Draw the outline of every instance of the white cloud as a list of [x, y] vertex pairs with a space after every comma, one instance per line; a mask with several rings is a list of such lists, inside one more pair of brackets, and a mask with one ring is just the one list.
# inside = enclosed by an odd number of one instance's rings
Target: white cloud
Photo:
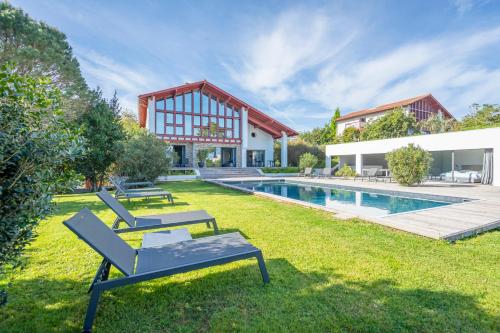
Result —
[[500, 27], [494, 29], [477, 32], [464, 37], [458, 36], [447, 36], [405, 45], [377, 57], [349, 64], [332, 63], [320, 70], [314, 83], [302, 85], [302, 95], [327, 107], [338, 104], [344, 110], [360, 109], [429, 92], [433, 93], [451, 112], [460, 116], [467, 111], [467, 107], [474, 102], [482, 103], [494, 96], [494, 90], [500, 91], [500, 80], [497, 80], [500, 67], [488, 68], [481, 61], [481, 54], [490, 53], [500, 42]]
[[455, 7], [459, 15], [462, 16], [467, 12], [471, 10], [475, 7], [477, 6], [481, 6], [488, 3], [491, 0], [453, 0], [452, 3]]
[[278, 103], [286, 100], [291, 97], [292, 92], [289, 87], [289, 83], [298, 73], [311, 69], [329, 59], [350, 42], [355, 34], [355, 29], [349, 29], [337, 19], [339, 28], [333, 30], [332, 22], [335, 20], [321, 11], [295, 8], [280, 15], [272, 26], [263, 26], [257, 29], [257, 34], [253, 39], [243, 41], [242, 53], [237, 64], [226, 65], [232, 78], [244, 88], [259, 95], [269, 102]]
[[116, 90], [122, 106], [131, 111], [135, 112], [137, 108], [137, 97], [139, 94], [154, 90], [160, 85], [160, 81], [157, 79], [156, 75], [149, 70], [144, 68], [132, 68], [100, 54], [92, 50], [76, 48], [75, 53], [79, 61], [81, 68], [83, 74], [92, 88], [98, 86], [102, 89], [104, 96], [110, 97]]

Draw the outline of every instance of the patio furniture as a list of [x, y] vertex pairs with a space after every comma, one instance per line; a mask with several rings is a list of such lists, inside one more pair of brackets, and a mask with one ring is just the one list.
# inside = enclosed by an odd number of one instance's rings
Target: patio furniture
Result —
[[[160, 228], [169, 228], [171, 227], [205, 223], [209, 229], [212, 223], [215, 235], [219, 233], [217, 224], [215, 218], [207, 213], [205, 210], [198, 210], [174, 213], [163, 214], [143, 216], [134, 217], [117, 199], [113, 198], [109, 192], [104, 189], [96, 194], [110, 209], [114, 211], [117, 216], [111, 228], [117, 233], [130, 232], [144, 230], [148, 230]], [[120, 230], [119, 227], [121, 221], [123, 221], [129, 226]]]
[[332, 168], [323, 168], [322, 171], [321, 175], [325, 178], [327, 178], [331, 177], [332, 172]]
[[356, 178], [361, 178], [361, 179], [363, 182], [366, 177], [370, 182], [372, 179], [376, 179], [374, 180], [377, 181], [377, 174], [379, 170], [378, 168], [371, 168], [367, 169], [363, 169], [361, 175], [362, 176], [356, 176], [355, 175], [354, 180], [356, 180]]
[[[117, 235], [86, 207], [63, 224], [104, 258], [97, 272], [89, 290], [91, 294], [83, 326], [83, 332], [91, 332], [92, 327], [100, 295], [106, 290], [172, 275], [245, 259], [256, 258], [258, 262], [262, 278], [265, 284], [269, 282], [269, 278], [261, 250], [257, 248], [244, 239], [239, 233], [232, 233], [207, 237], [154, 247], [134, 249]], [[108, 280], [111, 265], [117, 268], [124, 276]]]
[[[120, 188], [124, 191], [129, 192], [142, 192], [149, 191], [147, 192], [158, 191], [164, 191], [164, 189], [162, 188], [156, 187], [152, 187], [155, 185], [153, 183], [148, 181], [142, 182], [126, 182], [120, 177], [115, 176], [111, 176], [109, 179], [112, 184], [115, 188]], [[129, 188], [135, 186], [144, 186], [146, 187], [133, 188]]]
[[392, 181], [392, 177], [390, 174], [390, 170], [388, 169], [379, 169], [377, 173], [376, 180], [377, 182], [379, 179], [381, 180], [386, 183], [387, 179], [390, 183]]
[[304, 170], [304, 172], [300, 174], [300, 176], [305, 177], [312, 177], [313, 168], [311, 167], [306, 167]]
[[129, 190], [123, 188], [119, 182], [112, 178], [110, 180], [116, 189], [115, 194], [115, 198], [119, 198], [123, 197], [128, 199], [129, 203], [131, 198], [144, 198], [148, 199], [151, 197], [160, 197], [167, 198], [170, 203], [175, 204], [171, 193], [161, 188], [149, 188], [133, 189]]

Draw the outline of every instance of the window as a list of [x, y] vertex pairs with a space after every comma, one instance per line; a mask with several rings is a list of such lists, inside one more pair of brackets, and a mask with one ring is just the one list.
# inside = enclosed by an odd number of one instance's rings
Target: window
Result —
[[204, 94], [202, 96], [202, 113], [204, 114], [208, 114], [209, 112], [209, 99], [208, 95]]
[[162, 99], [160, 99], [156, 101], [156, 109], [158, 110], [162, 110], [166, 109], [164, 107], [164, 100]]
[[183, 114], [176, 114], [176, 124], [183, 124]]
[[226, 127], [228, 128], [232, 128], [233, 126], [233, 119], [227, 119], [226, 122]]
[[159, 134], [164, 134], [165, 132], [165, 122], [164, 115], [166, 115], [162, 112], [157, 112], [156, 115], [156, 133]]
[[234, 116], [235, 118], [239, 118], [240, 117], [240, 113], [239, 109], [237, 110], [236, 108], [234, 111]]
[[174, 127], [172, 126], [167, 126], [166, 129], [166, 134], [169, 135], [173, 135], [174, 133]]
[[217, 114], [217, 101], [215, 97], [212, 97], [211, 100], [211, 104], [210, 108], [211, 106], [210, 114], [215, 115]]
[[238, 119], [236, 119], [234, 123], [234, 138], [240, 138], [240, 123]]
[[233, 117], [233, 110], [231, 105], [226, 105], [226, 116], [229, 117]]
[[209, 117], [202, 117], [202, 125], [204, 126], [208, 126], [209, 121]]
[[196, 114], [200, 114], [200, 92], [198, 91], [194, 91], [193, 95], [193, 99], [194, 113]]
[[201, 136], [201, 129], [199, 128], [194, 128], [194, 136]]
[[210, 120], [211, 124], [215, 124], [212, 126], [216, 126], [217, 122], [217, 118], [215, 117], [211, 117]]
[[199, 126], [201, 125], [200, 120], [201, 122], [201, 117], [199, 116], [194, 116], [194, 124], [195, 126]]
[[224, 118], [218, 118], [218, 126], [219, 128], [223, 128], [225, 127], [224, 122]]
[[185, 135], [189, 135], [188, 136], [192, 135], [192, 116], [190, 115], [186, 115], [185, 118]]
[[232, 138], [232, 130], [226, 130], [226, 138]]
[[172, 96], [171, 98], [167, 98], [166, 101], [166, 109], [171, 111], [174, 110], [174, 102]]
[[183, 111], [183, 95], [179, 95], [175, 97], [175, 110], [178, 111]]
[[166, 122], [169, 124], [172, 124], [174, 121], [173, 113], [167, 113], [167, 118]]
[[176, 126], [176, 135], [184, 135], [184, 127], [180, 126]]
[[186, 93], [184, 96], [184, 103], [185, 112], [187, 113], [191, 113], [192, 111], [192, 94], [190, 93]]
[[221, 101], [219, 104], [218, 115], [220, 116], [224, 116], [224, 105]]

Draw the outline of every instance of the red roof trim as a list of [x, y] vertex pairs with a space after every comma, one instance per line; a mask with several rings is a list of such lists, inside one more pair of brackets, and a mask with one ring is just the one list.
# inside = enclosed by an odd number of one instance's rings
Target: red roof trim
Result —
[[270, 117], [264, 113], [209, 82], [205, 80], [192, 83], [188, 83], [183, 85], [144, 94], [139, 95], [139, 100], [144, 100], [150, 97], [154, 96], [157, 98], [167, 97], [182, 93], [186, 91], [197, 89], [213, 93], [226, 98], [226, 101], [238, 107], [245, 107], [248, 111], [248, 121], [256, 127], [260, 128], [274, 137], [272, 138], [278, 138], [282, 136], [280, 132], [285, 132], [289, 136], [294, 136], [298, 135], [298, 132]]
[[337, 121], [341, 121], [350, 119], [371, 114], [382, 112], [396, 108], [406, 106], [418, 101], [422, 100], [426, 98], [432, 98], [433, 101], [437, 103], [445, 114], [446, 115], [451, 118], [455, 118], [447, 110], [433, 95], [429, 93], [427, 94], [394, 102], [377, 106], [372, 108], [362, 110], [349, 113], [337, 119]]

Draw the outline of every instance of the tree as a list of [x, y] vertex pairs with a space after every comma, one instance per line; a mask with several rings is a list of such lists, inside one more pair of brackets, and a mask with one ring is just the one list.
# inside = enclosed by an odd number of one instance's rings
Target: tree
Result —
[[303, 154], [300, 157], [299, 165], [299, 169], [303, 170], [308, 167], [314, 167], [318, 162], [318, 158], [314, 155], [308, 152]]
[[107, 100], [102, 97], [102, 93], [99, 88], [91, 92], [89, 105], [85, 111], [79, 116], [78, 121], [82, 126], [82, 134], [86, 141], [85, 147], [86, 149], [85, 154], [77, 161], [77, 170], [84, 175], [92, 190], [95, 191], [99, 189], [109, 168], [117, 159], [121, 151], [121, 142], [124, 138], [123, 128], [120, 122], [120, 107], [115, 97], [108, 102]]
[[460, 125], [461, 130], [466, 130], [483, 128], [500, 126], [500, 105], [496, 105], [486, 104], [482, 105], [474, 104], [472, 107], [472, 113], [464, 117]]
[[393, 178], [400, 184], [405, 186], [409, 186], [417, 183], [421, 183], [430, 170], [432, 159], [432, 155], [428, 152], [418, 146], [410, 144], [408, 146], [400, 148], [386, 154], [386, 159]]
[[60, 107], [68, 119], [74, 120], [85, 108], [87, 98], [88, 88], [81, 74], [78, 62], [74, 56], [64, 34], [42, 22], [36, 21], [32, 19], [20, 9], [15, 8], [6, 2], [0, 2], [0, 63], [14, 63], [19, 74], [34, 77], [49, 77], [52, 84], [56, 85], [61, 92]]
[[348, 127], [347, 129], [346, 127], [342, 133], [341, 138], [342, 143], [346, 143], [355, 142], [359, 141], [360, 137], [360, 130], [354, 127]]
[[120, 118], [120, 122], [124, 130], [126, 136], [128, 137], [132, 137], [138, 135], [139, 135], [143, 132], [148, 130], [145, 129], [140, 127], [137, 118], [135, 114], [129, 111], [124, 111], [123, 113], [122, 111]]
[[[318, 158], [318, 165], [324, 165], [325, 161], [325, 150], [324, 146], [317, 145], [308, 143], [300, 138], [297, 138], [288, 142], [287, 150], [288, 158], [288, 166], [298, 166], [299, 164], [300, 156], [305, 153], [308, 152], [312, 154]], [[274, 157], [277, 162], [280, 158], [281, 150], [281, 143], [277, 139], [274, 146]]]
[[457, 122], [453, 119], [449, 118], [445, 118], [442, 116], [433, 114], [428, 118], [418, 123], [418, 127], [420, 132], [426, 132], [432, 134], [449, 132], [457, 129]]
[[397, 108], [374, 121], [368, 124], [361, 133], [361, 140], [365, 141], [368, 140], [384, 139], [391, 138], [408, 136], [420, 133], [415, 117], [412, 115], [407, 115], [403, 109]]
[[167, 172], [172, 162], [171, 158], [167, 154], [168, 144], [163, 141], [158, 139], [154, 134], [147, 131], [142, 131], [128, 138], [123, 144], [123, 151], [118, 158], [115, 171], [120, 175], [129, 177], [133, 181], [155, 181], [158, 177]]
[[337, 137], [337, 119], [340, 118], [340, 108], [337, 107], [334, 112], [334, 114], [331, 119], [329, 124], [330, 132], [330, 136], [332, 140]]
[[324, 145], [329, 144], [334, 142], [336, 137], [336, 121], [340, 116], [340, 109], [337, 107], [332, 117], [329, 122], [322, 127], [315, 128], [310, 131], [306, 131], [300, 134], [299, 137], [306, 142], [311, 144], [318, 145]]
[[49, 79], [33, 78], [25, 75], [21, 75], [11, 68], [4, 65], [0, 67], [0, 222], [0, 268], [5, 268], [6, 264], [16, 266], [25, 247], [35, 236], [34, 228], [52, 209], [51, 199], [53, 194], [58, 191], [71, 189], [78, 183], [78, 176], [68, 165], [82, 152], [83, 144], [77, 133], [68, 126], [60, 109], [60, 91], [52, 86]]

